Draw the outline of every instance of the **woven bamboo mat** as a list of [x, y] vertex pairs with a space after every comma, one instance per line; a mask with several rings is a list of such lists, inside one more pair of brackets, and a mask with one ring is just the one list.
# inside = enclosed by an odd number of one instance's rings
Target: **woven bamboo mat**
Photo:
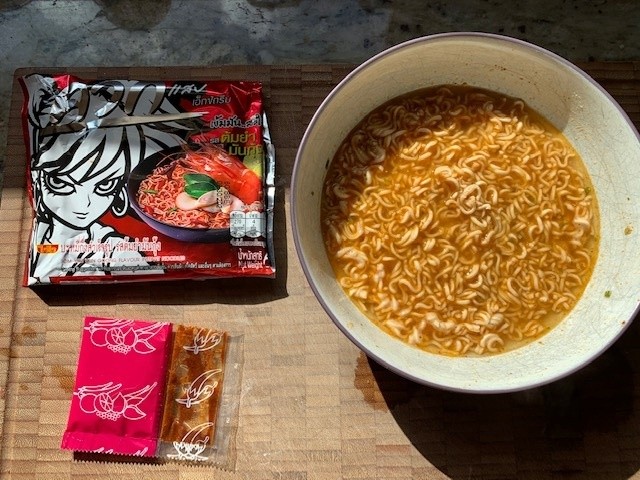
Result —
[[[335, 84], [351, 70], [351, 66], [303, 65], [295, 66], [233, 66], [186, 68], [80, 68], [69, 71], [84, 78], [191, 79], [242, 79], [263, 81], [270, 125], [277, 150], [276, 254], [277, 280], [228, 280], [116, 286], [77, 286], [36, 291], [20, 287], [30, 214], [24, 200], [25, 160], [20, 120], [21, 91], [14, 81], [0, 215], [0, 348], [1, 478], [12, 479], [257, 479], [301, 480], [346, 478], [401, 479], [623, 479], [640, 477], [640, 325], [637, 321], [609, 351], [582, 371], [548, 386], [517, 394], [475, 396], [439, 391], [409, 382], [372, 363], [335, 328], [309, 289], [295, 255], [288, 216], [288, 186], [297, 145], [316, 107]], [[124, 462], [100, 463], [82, 460], [59, 448], [71, 397], [83, 315], [87, 314], [166, 321], [221, 328], [244, 336], [243, 384], [236, 442], [238, 459], [232, 473], [199, 467]], [[581, 65], [616, 98], [636, 124], [640, 127], [640, 62], [588, 64]], [[15, 78], [33, 70], [19, 70]]]

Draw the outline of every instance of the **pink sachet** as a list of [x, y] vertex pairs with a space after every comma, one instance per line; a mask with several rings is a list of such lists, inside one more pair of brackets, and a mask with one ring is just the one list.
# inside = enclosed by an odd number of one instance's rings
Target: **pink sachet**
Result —
[[166, 384], [167, 365], [171, 344], [171, 324], [133, 320], [85, 317], [75, 384], [66, 430], [62, 442], [62, 448], [77, 451], [153, 457], [156, 451], [162, 414], [162, 405]]

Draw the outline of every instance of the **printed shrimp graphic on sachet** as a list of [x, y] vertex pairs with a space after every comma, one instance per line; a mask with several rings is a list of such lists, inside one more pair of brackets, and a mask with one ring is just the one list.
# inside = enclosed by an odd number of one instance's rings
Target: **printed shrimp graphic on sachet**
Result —
[[180, 441], [174, 441], [172, 444], [174, 451], [166, 454], [167, 458], [176, 460], [199, 461], [206, 461], [208, 457], [205, 454], [208, 446], [212, 443], [212, 439], [209, 434], [215, 426], [213, 422], [206, 422], [192, 428], [184, 435]]
[[85, 329], [89, 331], [91, 335], [91, 340], [94, 345], [98, 347], [105, 347], [115, 352], [126, 354], [133, 350], [138, 353], [143, 354], [152, 352], [156, 349], [149, 340], [163, 329], [163, 323], [151, 323], [148, 325], [137, 325], [133, 320], [123, 319], [98, 319], [91, 322]]
[[204, 351], [211, 350], [225, 340], [226, 336], [224, 332], [210, 330], [204, 328], [199, 330], [193, 335], [193, 343], [183, 346], [183, 349], [191, 352], [196, 355]]
[[74, 395], [78, 395], [81, 410], [85, 413], [97, 415], [100, 418], [115, 421], [122, 417], [128, 420], [138, 420], [147, 416], [148, 412], [145, 411], [141, 405], [158, 384], [146, 385], [136, 390], [129, 392], [125, 389], [121, 383], [109, 382], [101, 385], [89, 385], [78, 388]]
[[167, 365], [171, 344], [171, 324], [167, 323], [87, 316], [84, 320], [75, 383], [67, 425], [62, 441], [62, 448], [78, 451], [90, 452], [99, 449], [116, 454], [154, 456], [157, 448], [162, 403], [165, 392]]
[[197, 377], [188, 385], [183, 387], [183, 393], [181, 397], [175, 399], [177, 403], [181, 404], [188, 408], [203, 402], [210, 398], [216, 391], [222, 377], [222, 369], [214, 369], [202, 373]]

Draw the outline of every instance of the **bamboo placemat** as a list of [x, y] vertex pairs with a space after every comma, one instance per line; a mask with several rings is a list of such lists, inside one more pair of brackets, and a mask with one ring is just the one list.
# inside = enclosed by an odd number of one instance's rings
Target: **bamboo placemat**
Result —
[[[263, 81], [266, 107], [277, 153], [276, 280], [226, 280], [129, 285], [54, 287], [35, 291], [19, 286], [31, 216], [25, 201], [25, 159], [20, 118], [22, 95], [15, 78], [34, 71], [54, 73], [56, 69], [22, 69], [15, 73], [0, 213], [0, 411], [5, 416], [1, 426], [0, 476], [9, 479], [257, 479], [302, 480], [344, 478], [393, 479], [549, 479], [566, 478], [613, 479], [640, 478], [640, 325], [637, 321], [610, 350], [584, 370], [554, 384], [522, 393], [479, 396], [440, 391], [406, 381], [371, 362], [335, 328], [314, 297], [299, 266], [291, 235], [288, 187], [297, 146], [314, 111], [331, 88], [353, 68], [347, 65], [301, 65], [293, 66], [231, 66], [184, 68], [82, 68], [66, 70], [83, 78], [190, 79], [242, 79]], [[244, 337], [244, 359], [235, 471], [229, 472], [190, 466], [86, 462], [59, 448], [72, 392], [83, 316], [88, 314], [165, 321], [220, 328]], [[583, 64], [582, 66], [617, 99], [636, 125], [640, 125], [640, 62]]]

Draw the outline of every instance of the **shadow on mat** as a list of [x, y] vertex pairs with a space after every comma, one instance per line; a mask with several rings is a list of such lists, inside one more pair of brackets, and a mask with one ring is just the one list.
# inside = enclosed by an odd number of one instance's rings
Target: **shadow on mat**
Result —
[[508, 479], [520, 478], [543, 479], [555, 478], [620, 480], [630, 478], [640, 470], [640, 436], [638, 432], [639, 418], [640, 385], [635, 385], [640, 357], [640, 326], [636, 322], [615, 345], [588, 366], [568, 377], [545, 386], [522, 392], [490, 395], [465, 394], [442, 391], [414, 383], [389, 371], [362, 355], [359, 363], [360, 379], [374, 375], [382, 399], [362, 389], [365, 398], [375, 409], [388, 409], [407, 437], [425, 459], [453, 480]]

